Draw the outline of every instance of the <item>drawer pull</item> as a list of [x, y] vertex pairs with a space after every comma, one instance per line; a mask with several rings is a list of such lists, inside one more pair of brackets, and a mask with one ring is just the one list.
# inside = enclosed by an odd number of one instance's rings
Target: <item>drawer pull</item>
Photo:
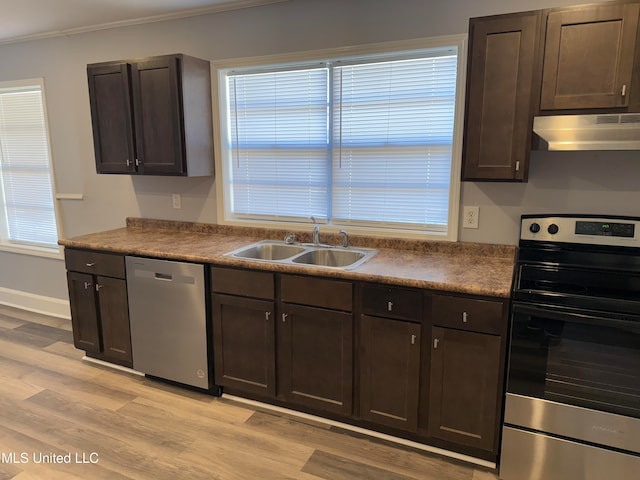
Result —
[[387, 305], [388, 311], [391, 312], [393, 308], [393, 303], [389, 301]]
[[90, 282], [84, 282], [84, 286], [85, 290], [89, 289], [92, 285], [92, 283]]
[[433, 346], [435, 350], [436, 349], [438, 348], [439, 340], [440, 339], [434, 338]]
[[269, 320], [271, 313], [272, 312], [267, 312], [269, 311], [265, 312], [265, 319], [268, 320]]
[[282, 321], [283, 323], [286, 322], [286, 317], [287, 319], [288, 314], [283, 313], [282, 316]]
[[95, 263], [86, 263], [86, 266], [89, 267], [94, 267], [95, 265]]
[[467, 323], [468, 319], [468, 315], [467, 312], [463, 312], [462, 319], [463, 323]]

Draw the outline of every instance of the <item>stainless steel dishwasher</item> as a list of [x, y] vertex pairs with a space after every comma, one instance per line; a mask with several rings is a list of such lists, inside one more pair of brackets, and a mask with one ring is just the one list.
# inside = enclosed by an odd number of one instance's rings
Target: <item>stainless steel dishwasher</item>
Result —
[[204, 265], [127, 256], [126, 265], [133, 362], [133, 368], [150, 376], [208, 390], [214, 389], [210, 355], [209, 326], [207, 311]]

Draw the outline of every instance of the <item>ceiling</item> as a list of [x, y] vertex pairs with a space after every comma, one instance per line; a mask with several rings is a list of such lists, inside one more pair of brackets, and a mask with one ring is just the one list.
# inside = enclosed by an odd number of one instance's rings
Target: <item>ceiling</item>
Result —
[[0, 0], [0, 44], [13, 43], [21, 41], [83, 32], [140, 23], [145, 23], [202, 14], [279, 2], [284, 0], [54, 0]]

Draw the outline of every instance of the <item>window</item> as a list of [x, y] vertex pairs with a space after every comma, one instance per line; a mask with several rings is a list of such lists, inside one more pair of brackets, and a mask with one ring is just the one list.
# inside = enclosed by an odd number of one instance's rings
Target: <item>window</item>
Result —
[[403, 231], [454, 239], [457, 214], [457, 174], [459, 170], [459, 135], [456, 129], [456, 114], [460, 105], [459, 44], [444, 44], [435, 47], [352, 56], [338, 56], [287, 63], [218, 68], [220, 100], [223, 217], [230, 222], [294, 223], [307, 222], [312, 217], [338, 228], [351, 227], [393, 234]]
[[48, 132], [44, 104], [43, 85], [41, 80], [0, 83], [0, 185], [2, 204], [0, 234], [2, 245], [27, 249], [47, 249], [54, 252], [58, 251], [58, 234], [50, 169], [51, 164]]

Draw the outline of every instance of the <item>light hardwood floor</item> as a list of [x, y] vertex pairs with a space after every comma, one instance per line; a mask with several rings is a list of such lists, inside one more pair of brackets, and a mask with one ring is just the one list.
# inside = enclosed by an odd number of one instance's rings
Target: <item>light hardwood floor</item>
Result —
[[497, 480], [495, 473], [463, 463], [294, 416], [251, 407], [228, 399], [209, 396], [80, 360], [84, 353], [73, 348], [70, 321], [27, 312], [0, 305], [0, 480], [56, 479], [153, 479], [210, 479], [393, 480]]

